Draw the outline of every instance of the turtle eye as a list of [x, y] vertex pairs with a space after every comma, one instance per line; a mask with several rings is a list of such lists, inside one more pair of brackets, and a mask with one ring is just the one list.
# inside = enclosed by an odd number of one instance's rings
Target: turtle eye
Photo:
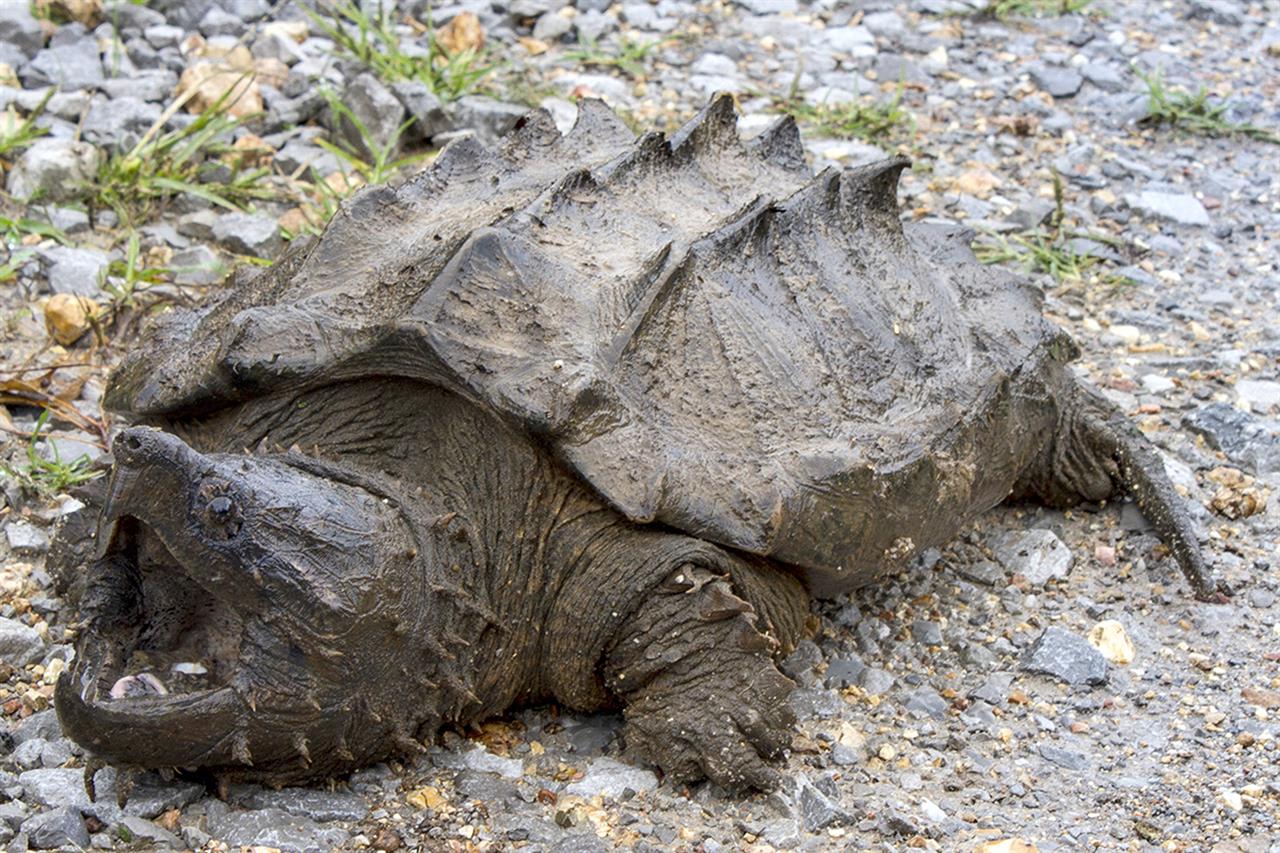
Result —
[[203, 506], [200, 513], [201, 519], [206, 529], [214, 538], [225, 540], [232, 538], [239, 532], [242, 524], [242, 516], [239, 507], [231, 497], [207, 485], [202, 490]]

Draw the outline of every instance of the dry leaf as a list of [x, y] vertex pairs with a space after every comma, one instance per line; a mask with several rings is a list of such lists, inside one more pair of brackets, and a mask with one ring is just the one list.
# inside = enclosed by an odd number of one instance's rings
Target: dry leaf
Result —
[[485, 37], [484, 29], [476, 15], [470, 12], [460, 12], [447, 23], [436, 31], [435, 40], [446, 55], [453, 56], [468, 51], [477, 51], [484, 45]]

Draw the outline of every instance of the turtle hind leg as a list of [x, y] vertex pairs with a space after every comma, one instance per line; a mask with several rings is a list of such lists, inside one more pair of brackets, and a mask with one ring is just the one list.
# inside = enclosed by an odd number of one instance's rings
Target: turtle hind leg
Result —
[[1173, 488], [1157, 450], [1123, 413], [1093, 390], [1077, 384], [1069, 390], [1052, 446], [1038, 470], [1024, 480], [1023, 486], [1053, 506], [1067, 506], [1084, 501], [1106, 500], [1119, 488], [1130, 496], [1174, 557], [1199, 600], [1225, 602], [1226, 590], [1213, 576], [1202, 555], [1196, 529], [1180, 495]]

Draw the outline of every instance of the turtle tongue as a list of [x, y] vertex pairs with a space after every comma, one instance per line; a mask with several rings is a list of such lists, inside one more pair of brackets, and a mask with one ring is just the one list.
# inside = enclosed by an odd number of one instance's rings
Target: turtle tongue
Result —
[[130, 675], [119, 678], [112, 686], [109, 694], [112, 699], [117, 699], [153, 695], [167, 695], [169, 691], [156, 675], [149, 673], [141, 673], [136, 675]]

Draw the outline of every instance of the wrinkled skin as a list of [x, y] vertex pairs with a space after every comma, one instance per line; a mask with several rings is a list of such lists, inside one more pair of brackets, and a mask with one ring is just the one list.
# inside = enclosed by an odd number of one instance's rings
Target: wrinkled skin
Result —
[[775, 665], [800, 637], [810, 595], [835, 595], [899, 569], [1010, 495], [1063, 506], [1127, 495], [1136, 499], [1202, 598], [1220, 595], [1200, 555], [1195, 530], [1152, 448], [1122, 414], [1070, 375], [1071, 342], [1043, 318], [1031, 288], [976, 263], [961, 231], [899, 222], [895, 190], [905, 159], [810, 176], [793, 124], [784, 121], [747, 145], [738, 139], [730, 100], [719, 98], [669, 141], [653, 134], [636, 141], [603, 107], [584, 104], [576, 131], [562, 138], [547, 116], [532, 115], [497, 155], [464, 140], [442, 153], [428, 173], [398, 189], [374, 188], [344, 207], [321, 239], [197, 311], [173, 314], [119, 370], [108, 402], [136, 425], [119, 435], [93, 556], [81, 581], [86, 622], [75, 667], [58, 682], [56, 705], [68, 734], [103, 760], [126, 766], [203, 769], [223, 781], [305, 782], [416, 749], [442, 725], [471, 723], [521, 704], [553, 700], [580, 711], [623, 708], [628, 744], [680, 781], [707, 777], [732, 790], [773, 786], [773, 761], [790, 743], [789, 682]]

